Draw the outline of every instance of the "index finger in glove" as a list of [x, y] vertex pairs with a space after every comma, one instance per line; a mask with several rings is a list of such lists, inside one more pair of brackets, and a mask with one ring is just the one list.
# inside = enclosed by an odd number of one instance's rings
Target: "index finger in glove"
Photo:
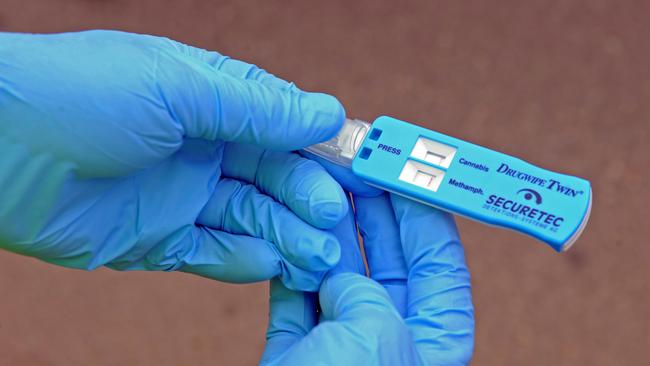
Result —
[[288, 82], [253, 64], [232, 58], [215, 51], [211, 51], [197, 47], [184, 44], [170, 39], [165, 39], [169, 42], [180, 52], [206, 63], [218, 70], [237, 78], [257, 81], [269, 87], [280, 89], [293, 89], [298, 90], [294, 83]]
[[390, 195], [400, 229], [401, 240], [408, 272], [407, 324], [411, 330], [418, 349], [425, 359], [434, 364], [447, 365], [466, 364], [471, 357], [473, 346], [474, 320], [469, 271], [465, 263], [464, 253], [453, 218], [450, 214], [428, 206], [423, 205], [395, 195]]
[[226, 144], [222, 167], [225, 176], [245, 181], [255, 185], [262, 192], [267, 194], [288, 207], [299, 217], [314, 226], [321, 228], [330, 228], [334, 226], [344, 217], [348, 210], [347, 201], [345, 194], [337, 182], [319, 164], [293, 153], [264, 150], [254, 145], [242, 144]]

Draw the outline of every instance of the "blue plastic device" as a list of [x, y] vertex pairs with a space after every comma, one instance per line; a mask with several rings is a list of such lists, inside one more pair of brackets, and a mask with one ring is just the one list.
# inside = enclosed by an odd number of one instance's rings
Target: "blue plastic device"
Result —
[[370, 185], [488, 224], [522, 232], [547, 243], [557, 251], [565, 251], [576, 241], [587, 223], [591, 207], [592, 195], [590, 184], [587, 180], [542, 169], [519, 159], [402, 121], [382, 115], [371, 124], [358, 120], [347, 120], [339, 135], [327, 142], [309, 147], [308, 151], [341, 165], [350, 166], [354, 174]]

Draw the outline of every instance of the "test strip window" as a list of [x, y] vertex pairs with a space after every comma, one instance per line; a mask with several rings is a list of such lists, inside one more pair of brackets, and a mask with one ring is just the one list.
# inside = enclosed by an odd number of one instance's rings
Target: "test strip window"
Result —
[[412, 160], [408, 160], [404, 166], [400, 174], [399, 179], [403, 181], [429, 190], [434, 192], [438, 190], [444, 176], [445, 172], [428, 165]]
[[412, 157], [444, 168], [448, 168], [452, 161], [457, 150], [456, 148], [433, 140], [422, 137], [419, 137], [410, 155]]

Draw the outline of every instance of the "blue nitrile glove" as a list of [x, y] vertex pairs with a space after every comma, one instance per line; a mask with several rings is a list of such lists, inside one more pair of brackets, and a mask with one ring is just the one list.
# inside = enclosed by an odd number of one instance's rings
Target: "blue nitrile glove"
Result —
[[321, 316], [318, 320], [316, 294], [291, 291], [277, 281], [271, 283], [270, 318], [266, 346], [261, 365], [464, 365], [470, 361], [473, 348], [474, 321], [469, 274], [464, 259], [464, 254], [452, 215], [397, 196], [385, 193], [371, 198], [355, 197], [356, 221], [363, 237], [371, 279], [364, 276], [356, 236], [354, 221], [351, 214], [334, 230], [342, 246], [342, 261], [326, 278], [319, 292]]
[[347, 212], [347, 200], [339, 185], [318, 164], [289, 152], [327, 139], [336, 133], [344, 120], [344, 110], [335, 98], [322, 94], [304, 92], [252, 65], [164, 38], [110, 31], [94, 31], [54, 35], [0, 34], [0, 247], [68, 267], [91, 269], [102, 265], [121, 270], [178, 270], [230, 282], [247, 282], [268, 279], [277, 275], [290, 289], [317, 290], [325, 272], [339, 260], [340, 250], [336, 236], [322, 230], [336, 225]]

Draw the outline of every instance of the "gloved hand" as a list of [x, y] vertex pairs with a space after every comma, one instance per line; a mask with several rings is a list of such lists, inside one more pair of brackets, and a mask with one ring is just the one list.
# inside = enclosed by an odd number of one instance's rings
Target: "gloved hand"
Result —
[[336, 237], [323, 230], [336, 225], [348, 210], [343, 190], [318, 164], [289, 152], [327, 139], [337, 132], [344, 120], [344, 110], [335, 98], [322, 94], [304, 92], [252, 65], [164, 38], [109, 31], [94, 31], [52, 35], [0, 34], [0, 242], [0, 247], [64, 266], [89, 269], [104, 265], [119, 270], [178, 270], [230, 282], [247, 282], [268, 279], [277, 275], [289, 289], [316, 290], [326, 271], [339, 260], [340, 251]]
[[375, 197], [355, 197], [356, 220], [363, 238], [371, 278], [365, 277], [356, 238], [355, 221], [351, 213], [334, 230], [343, 246], [341, 262], [326, 278], [318, 295], [322, 311], [318, 319], [316, 294], [291, 291], [277, 281], [271, 283], [270, 316], [266, 347], [261, 365], [462, 365], [468, 363], [472, 355], [474, 326], [469, 275], [453, 217], [449, 214], [394, 195], [385, 193]]

